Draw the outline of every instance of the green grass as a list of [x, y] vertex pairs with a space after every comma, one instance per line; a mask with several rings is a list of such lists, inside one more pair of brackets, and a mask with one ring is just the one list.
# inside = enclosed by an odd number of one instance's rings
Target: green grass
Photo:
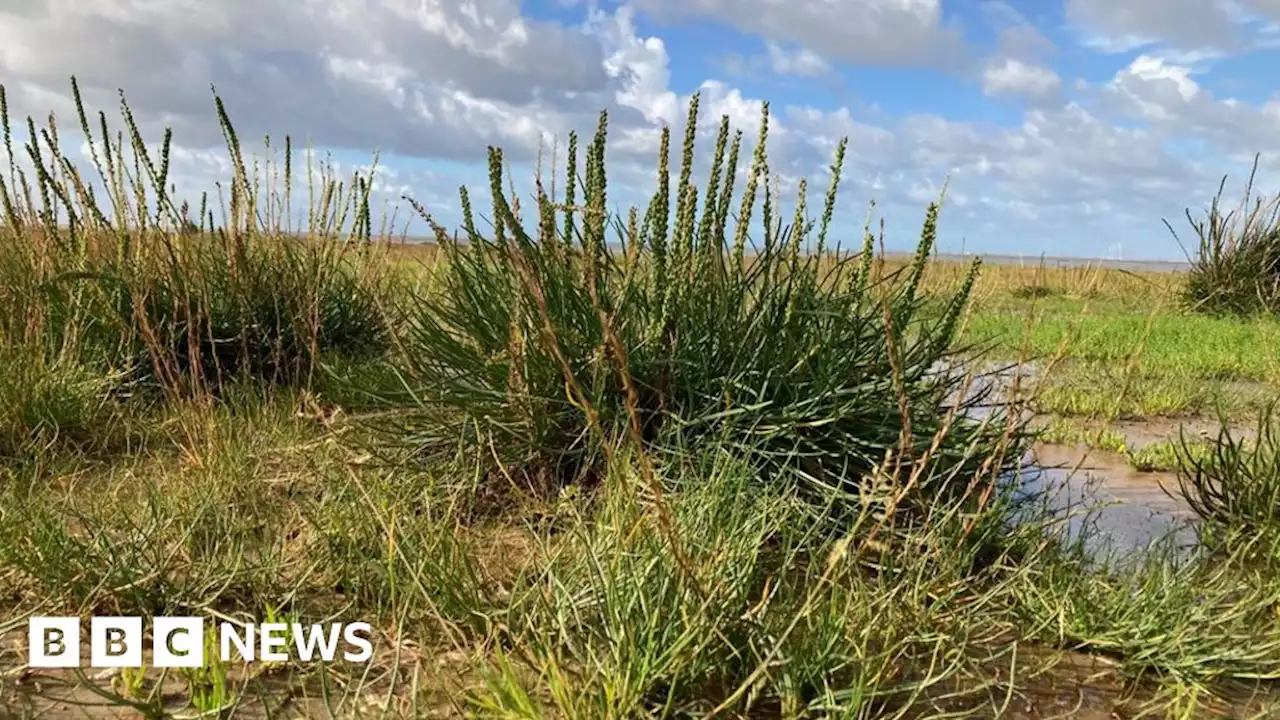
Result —
[[1187, 456], [1202, 459], [1207, 457], [1212, 451], [1213, 444], [1199, 439], [1174, 439], [1160, 440], [1134, 445], [1123, 431], [1109, 427], [1083, 425], [1063, 416], [1048, 424], [1038, 435], [1040, 442], [1067, 445], [1079, 445], [1123, 456], [1128, 465], [1138, 471], [1176, 471], [1181, 467]]
[[[100, 131], [91, 126], [73, 80], [73, 94], [92, 162], [79, 166], [62, 154], [56, 123], [39, 130], [29, 121], [27, 154], [37, 161], [32, 172], [18, 166], [13, 152], [0, 180], [0, 202], [6, 217], [0, 232], [0, 336], [7, 347], [54, 348], [60, 358], [70, 358], [161, 394], [192, 396], [219, 392], [224, 385], [245, 377], [307, 387], [313, 382], [323, 358], [370, 359], [386, 354], [390, 338], [383, 303], [394, 280], [385, 276], [371, 246], [368, 179], [356, 176], [346, 186], [327, 165], [313, 168], [308, 158], [309, 194], [320, 197], [307, 220], [308, 233], [319, 242], [299, 242], [294, 231], [293, 148], [287, 137], [282, 153], [248, 164], [219, 99], [215, 104], [236, 175], [214, 201], [204, 194], [197, 208], [169, 196], [169, 133], [155, 152], [141, 138], [126, 104], [123, 108], [125, 134], [112, 135], [102, 115]], [[0, 123], [7, 149], [13, 146], [13, 128], [0, 89]], [[225, 220], [215, 227], [215, 211]]]
[[1050, 359], [1058, 357], [1035, 404], [1046, 413], [1114, 418], [1214, 414], [1219, 408], [1233, 415], [1256, 413], [1280, 389], [1280, 356], [1271, 350], [1280, 340], [1280, 322], [1272, 318], [1209, 317], [1187, 313], [1171, 306], [1128, 309], [1107, 303], [1105, 298], [1099, 302], [1021, 303], [1005, 308], [984, 307], [975, 312], [966, 325], [964, 341], [994, 345], [999, 356]]
[[1249, 441], [1225, 427], [1209, 453], [1199, 452], [1184, 442], [1178, 449], [1180, 489], [1194, 510], [1203, 519], [1207, 541], [1221, 548], [1247, 548], [1254, 561], [1274, 568], [1280, 564], [1280, 453], [1273, 405], [1266, 407], [1258, 420], [1256, 437]]
[[1123, 432], [1104, 427], [1089, 427], [1063, 419], [1057, 419], [1042, 429], [1038, 438], [1043, 442], [1057, 444], [1080, 444], [1114, 453], [1125, 453], [1128, 448], [1127, 438]]
[[[1115, 708], [1163, 707], [1169, 696], [1199, 687], [1204, 709], [1262, 677], [1274, 677], [1280, 642], [1275, 615], [1277, 584], [1216, 562], [1174, 571], [1159, 564], [1101, 574], [1068, 550], [1044, 543], [1033, 525], [1002, 539], [995, 557], [966, 530], [966, 516], [940, 507], [928, 527], [869, 545], [855, 523], [844, 536], [826, 537], [808, 521], [812, 511], [786, 485], [757, 483], [755, 470], [724, 454], [667, 470], [680, 491], [667, 497], [673, 530], [688, 551], [683, 565], [672, 553], [643, 479], [626, 457], [615, 458], [596, 493], [565, 493], [548, 506], [520, 505], [498, 519], [467, 517], [476, 490], [464, 465], [426, 469], [366, 462], [343, 429], [298, 416], [304, 400], [280, 395], [221, 409], [175, 408], [168, 445], [83, 477], [97, 489], [91, 502], [80, 488], [59, 481], [4, 499], [0, 559], [22, 608], [120, 613], [228, 612], [261, 617], [271, 607], [312, 622], [335, 612], [381, 627], [379, 671], [365, 678], [361, 667], [283, 668], [268, 676], [239, 664], [228, 670], [232, 692], [250, 709], [274, 695], [272, 681], [316, 693], [323, 676], [336, 689], [326, 702], [340, 713], [389, 694], [409, 716], [435, 707], [512, 712], [526, 702], [535, 716], [627, 717], [641, 710], [673, 716], [699, 716], [724, 703], [732, 716], [748, 712], [872, 717], [964, 711], [986, 717], [1017, 703], [1046, 702], [1046, 688], [1066, 682], [1075, 653], [1098, 654], [1105, 663], [1092, 691], [1115, 699]], [[1075, 699], [1071, 688], [1049, 697]]]
[[1188, 457], [1194, 460], [1201, 461], [1210, 456], [1213, 447], [1210, 443], [1190, 441], [1164, 441], [1144, 446], [1127, 454], [1130, 464], [1136, 469], [1142, 471], [1168, 471], [1181, 470]]
[[114, 426], [120, 412], [120, 401], [112, 395], [121, 385], [120, 375], [103, 366], [96, 367], [77, 358], [40, 347], [25, 345], [0, 347], [0, 366], [7, 368], [0, 376], [0, 397], [5, 401], [0, 410], [0, 459], [30, 459], [51, 448], [74, 448], [90, 450], [111, 444]]
[[1211, 318], [1168, 311], [1154, 315], [1093, 312], [1082, 317], [1072, 317], [1068, 311], [1060, 315], [1046, 309], [1024, 333], [1025, 318], [1018, 316], [1000, 317], [977, 313], [970, 321], [968, 329], [975, 341], [1002, 338], [1010, 348], [1026, 349], [1034, 356], [1051, 356], [1064, 341], [1070, 343], [1069, 357], [1077, 363], [1124, 364], [1136, 355], [1138, 372], [1147, 374], [1215, 381], [1251, 381], [1261, 383], [1280, 383], [1280, 356], [1271, 350], [1280, 338], [1280, 321], [1268, 318], [1251, 319]]
[[[290, 190], [250, 166], [219, 107], [235, 172], [224, 224], [165, 202], [139, 214], [125, 202], [164, 185], [166, 161], [127, 141], [104, 167], [105, 201], [87, 195], [74, 164], [57, 162], [53, 133], [35, 145], [47, 160], [38, 178], [6, 174], [0, 263], [1, 325], [0, 425], [0, 703], [7, 715], [37, 715], [63, 694], [152, 717], [687, 717], [1203, 716], [1216, 709], [1255, 718], [1280, 710], [1280, 581], [1273, 555], [1276, 449], [1271, 441], [1174, 452], [1186, 493], [1210, 527], [1208, 553], [1179, 563], [1153, 552], [1135, 566], [1103, 563], [1053, 533], [1059, 523], [995, 481], [1028, 447], [1016, 406], [984, 423], [950, 412], [960, 375], [926, 371], [992, 344], [997, 355], [1055, 355], [1078, 307], [1099, 308], [1032, 402], [1102, 416], [1193, 411], [1227, 394], [1188, 399], [1199, 385], [1275, 378], [1264, 349], [1232, 345], [1271, 338], [1269, 324], [1149, 312], [1175, 284], [1121, 275], [944, 266], [928, 261], [941, 210], [929, 207], [914, 259], [897, 267], [867, 253], [835, 256], [827, 231], [835, 184], [816, 223], [801, 209], [785, 218], [769, 182], [767, 146], [760, 142], [746, 187], [732, 187], [741, 135], [723, 124], [707, 183], [691, 190], [692, 136], [672, 174], [665, 132], [651, 204], [619, 218], [606, 215], [605, 117], [565, 198], [541, 194], [522, 220], [504, 191], [501, 151], [491, 153], [493, 226], [480, 230], [465, 193], [464, 245], [442, 239], [429, 268], [413, 268], [374, 242], [364, 177], [321, 183], [291, 229]], [[148, 669], [105, 677], [23, 669], [22, 634], [29, 613], [367, 620], [378, 630], [371, 665], [218, 665], [165, 675]], [[1134, 463], [1169, 464], [1165, 445], [1130, 453]], [[79, 219], [59, 224], [41, 211], [56, 204]], [[1085, 441], [1117, 444], [1104, 430]]]

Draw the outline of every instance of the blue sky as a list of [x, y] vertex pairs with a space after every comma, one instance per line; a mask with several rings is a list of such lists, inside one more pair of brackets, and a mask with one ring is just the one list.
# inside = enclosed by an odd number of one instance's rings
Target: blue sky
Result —
[[1201, 211], [1225, 173], [1234, 200], [1256, 153], [1263, 153], [1258, 185], [1274, 191], [1280, 166], [1280, 103], [1273, 68], [1280, 67], [1280, 3], [1275, 0], [764, 0], [376, 0], [224, 0], [220, 3], [101, 0], [50, 0], [41, 4], [0, 4], [0, 70], [16, 113], [71, 118], [66, 77], [77, 74], [92, 106], [114, 108], [116, 88], [124, 88], [149, 137], [172, 125], [182, 152], [175, 157], [177, 180], [184, 194], [211, 187], [229, 171], [210, 109], [209, 86], [217, 86], [244, 138], [282, 134], [311, 139], [346, 168], [358, 167], [381, 149], [380, 199], [414, 196], [445, 224], [456, 223], [459, 183], [483, 195], [485, 147], [499, 143], [511, 158], [518, 189], [530, 189], [535, 157], [573, 129], [588, 135], [601, 108], [610, 110], [611, 202], [644, 203], [652, 187], [658, 128], [665, 123], [682, 133], [683, 108], [694, 91], [702, 95], [699, 139], [707, 156], [721, 113], [753, 139], [762, 100], [772, 104], [770, 155], [788, 205], [800, 176], [821, 192], [832, 147], [842, 135], [850, 138], [836, 229], [855, 244], [871, 199], [888, 221], [887, 245], [902, 250], [914, 244], [925, 205], [949, 181], [940, 234], [942, 249], [1009, 254], [1178, 259], [1183, 254], [1161, 222], [1166, 217], [1182, 232], [1184, 208]]

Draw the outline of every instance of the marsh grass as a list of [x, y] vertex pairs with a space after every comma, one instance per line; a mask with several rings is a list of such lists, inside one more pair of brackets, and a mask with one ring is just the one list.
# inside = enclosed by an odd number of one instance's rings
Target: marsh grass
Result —
[[[1042, 365], [1045, 358], [1062, 355], [1051, 376], [1044, 376], [1033, 403], [1041, 413], [1111, 419], [1226, 413], [1234, 417], [1253, 416], [1274, 394], [1280, 371], [1275, 354], [1269, 351], [1279, 336], [1275, 317], [1212, 317], [1187, 311], [1176, 300], [1182, 277], [1174, 275], [1133, 276], [1116, 271], [1100, 274], [1092, 296], [1081, 294], [1088, 286], [1062, 296], [1020, 300], [1010, 300], [1011, 289], [1031, 280], [1023, 270], [993, 267], [975, 289], [983, 298], [964, 326], [963, 344], [989, 345], [994, 356], [1009, 359], [1023, 354]], [[1045, 268], [1046, 277], [1053, 277], [1057, 271]]]
[[[557, 715], [573, 717], [619, 717], [635, 706], [663, 716], [770, 714], [791, 717], [830, 713], [853, 717], [895, 717], [938, 703], [949, 680], [967, 677], [965, 691], [944, 700], [986, 702], [970, 644], [997, 624], [953, 622], [968, 602], [981, 603], [980, 581], [968, 575], [974, 545], [961, 542], [953, 555], [937, 551], [963, 536], [963, 522], [940, 522], [923, 542], [936, 552], [892, 554], [859, 545], [855, 528], [844, 539], [827, 540], [807, 521], [810, 511], [783, 487], [759, 485], [754, 468], [731, 460], [696, 469], [691, 489], [672, 500], [674, 518], [692, 550], [690, 560], [703, 582], [705, 594], [693, 593], [656, 527], [645, 528], [644, 510], [629, 500], [624, 477], [611, 476], [603, 510], [585, 519], [557, 551], [519, 609], [528, 615], [516, 627], [515, 657], [532, 667], [536, 686], [502, 666], [488, 687], [472, 695], [472, 702], [489, 710], [509, 709], [511, 698], [525, 698]], [[942, 574], [943, 595], [926, 598], [914, 592]], [[949, 632], [921, 632], [923, 625]]]
[[0, 87], [0, 116], [9, 163], [0, 185], [5, 220], [0, 230], [0, 336], [8, 347], [24, 347], [38, 367], [84, 367], [173, 396], [216, 395], [226, 383], [247, 375], [271, 383], [307, 385], [313, 381], [322, 357], [370, 357], [387, 348], [387, 329], [379, 303], [385, 296], [369, 213], [369, 179], [358, 175], [345, 185], [328, 166], [313, 168], [308, 153], [307, 184], [312, 199], [303, 240], [296, 233], [293, 147], [287, 137], [283, 148], [249, 164], [219, 98], [214, 98], [235, 175], [215, 199], [202, 194], [197, 209], [176, 197], [170, 176], [172, 137], [167, 131], [158, 148], [144, 142], [122, 95], [123, 132], [112, 133], [103, 112], [93, 127], [73, 79], [73, 94], [90, 160], [88, 169], [65, 155], [55, 119], [40, 129], [28, 118], [27, 163], [19, 164], [10, 120]]
[[[939, 205], [930, 206], [914, 259], [903, 269], [886, 273], [874, 256], [874, 235], [867, 229], [860, 254], [841, 253], [826, 241], [843, 164], [844, 143], [838, 148], [820, 224], [808, 220], [802, 183], [792, 224], [784, 225], [767, 179], [767, 107], [741, 201], [732, 187], [741, 137], [722, 119], [706, 186], [688, 181], [695, 151], [692, 130], [684, 139], [677, 187], [668, 187], [669, 138], [665, 130], [658, 160], [658, 186], [644, 215], [634, 210], [626, 221], [606, 215], [605, 116], [587, 150], [581, 202], [576, 199], [576, 173], [568, 175], [564, 202], [539, 190], [528, 230], [504, 190], [501, 152], [490, 150], [493, 230], [478, 230], [465, 190], [462, 240], [437, 227], [444, 268], [435, 292], [414, 297], [399, 355], [407, 392], [387, 399], [401, 405], [407, 396], [419, 409], [393, 415], [387, 435], [430, 458], [458, 451], [489, 455], [527, 481], [555, 487], [594, 471], [603, 448], [629, 434], [653, 453], [714, 439], [761, 463], [763, 472], [798, 471], [819, 491], [858, 496], [862, 477], [891, 453], [938, 489], [962, 491], [976, 474], [995, 478], [1009, 463], [993, 451], [1002, 440], [1021, 443], [1021, 431], [966, 417], [985, 397], [960, 392], [964, 374], [942, 370], [955, 356], [954, 335], [979, 268], [972, 263], [956, 292], [931, 298], [919, 290], [935, 240]], [[747, 251], [757, 192], [765, 196], [758, 243]], [[697, 97], [690, 105], [687, 128], [697, 127]], [[576, 137], [570, 141], [570, 167], [576, 169]]]
[[1274, 564], [1280, 560], [1280, 447], [1277, 443], [1275, 404], [1271, 403], [1264, 408], [1257, 421], [1257, 434], [1252, 438], [1243, 438], [1224, 425], [1210, 452], [1197, 452], [1195, 446], [1183, 438], [1178, 448], [1179, 482], [1180, 492], [1201, 519], [1204, 537], [1213, 547], [1231, 549], [1244, 546], [1250, 548], [1257, 559]]
[[[201, 702], [220, 694], [235, 704], [231, 717], [441, 717], [468, 714], [509, 717], [887, 717], [1012, 716], [1030, 704], [1043, 713], [1164, 713], [1175, 695], [1196, 712], [1251, 692], [1259, 678], [1274, 677], [1279, 648], [1274, 615], [1276, 585], [1232, 571], [1232, 564], [1095, 569], [1084, 557], [1044, 535], [1054, 521], [1036, 517], [1012, 531], [991, 520], [1009, 511], [1007, 498], [995, 498], [976, 531], [963, 503], [938, 503], [927, 522], [869, 542], [866, 530], [879, 519], [869, 510], [835, 536], [811, 522], [812, 508], [786, 483], [759, 483], [757, 469], [723, 446], [668, 468], [675, 491], [664, 498], [684, 559], [676, 558], [633, 454], [615, 453], [595, 494], [565, 493], [556, 502], [554, 528], [529, 504], [497, 523], [462, 519], [480, 464], [392, 467], [362, 461], [343, 424], [324, 426], [295, 412], [301, 398], [240, 394], [234, 402], [172, 410], [183, 424], [204, 423], [201, 435], [173, 429], [174, 451], [114, 464], [107, 475], [70, 478], [0, 506], [0, 564], [23, 609], [45, 612], [194, 613], [208, 617], [263, 618], [268, 612], [309, 622], [331, 617], [370, 619], [379, 630], [373, 666], [214, 666], [169, 692]], [[1049, 691], [1081, 653], [1096, 657], [1086, 701], [1076, 686]], [[134, 702], [155, 697], [156, 671], [132, 689]], [[64, 681], [46, 676], [42, 691], [55, 697]], [[973, 533], [999, 533], [999, 543], [973, 542]], [[77, 484], [90, 482], [97, 492], [90, 502]], [[295, 696], [293, 708], [278, 707], [285, 692]]]
[[40, 453], [61, 448], [88, 451], [112, 445], [117, 440], [121, 410], [115, 394], [123, 384], [123, 379], [102, 368], [85, 363], [73, 355], [45, 352], [43, 348], [24, 345], [0, 346], [0, 363], [5, 369], [0, 375], [0, 397], [5, 401], [0, 408], [0, 459], [31, 459]]
[[1240, 204], [1235, 210], [1223, 211], [1221, 203], [1225, 177], [1203, 220], [1196, 220], [1187, 211], [1187, 218], [1197, 238], [1196, 253], [1187, 255], [1192, 264], [1183, 293], [1183, 299], [1196, 310], [1209, 313], [1247, 315], [1262, 313], [1273, 315], [1280, 311], [1280, 198], [1254, 197], [1253, 184], [1257, 169], [1256, 159]]

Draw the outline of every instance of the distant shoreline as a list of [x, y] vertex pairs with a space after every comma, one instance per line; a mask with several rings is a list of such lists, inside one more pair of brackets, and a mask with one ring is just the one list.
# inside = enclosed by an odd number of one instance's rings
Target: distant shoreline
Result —
[[[940, 261], [967, 262], [976, 255], [980, 255], [985, 263], [1001, 265], [1019, 265], [1028, 267], [1067, 268], [1099, 267], [1103, 268], [1126, 270], [1134, 272], [1183, 272], [1189, 270], [1191, 266], [1187, 261], [1153, 260], [1133, 259], [1133, 260], [1053, 256], [974, 253], [965, 254], [951, 253], [936, 253], [933, 258]], [[886, 253], [890, 257], [910, 258], [910, 253]]]
[[[1117, 259], [1056, 256], [1043, 256], [1036, 254], [1021, 255], [1004, 253], [934, 253], [933, 260], [945, 262], [969, 262], [974, 257], [980, 255], [985, 263], [999, 265], [1009, 265], [1031, 267], [1043, 266], [1047, 268], [1083, 268], [1087, 267], [1126, 270], [1133, 272], [1184, 272], [1190, 269], [1190, 264], [1184, 260]], [[409, 246], [431, 247], [437, 245], [432, 239], [421, 237], [410, 237], [406, 239], [396, 238], [393, 242]], [[911, 251], [885, 252], [886, 259], [909, 260], [912, 256]]]

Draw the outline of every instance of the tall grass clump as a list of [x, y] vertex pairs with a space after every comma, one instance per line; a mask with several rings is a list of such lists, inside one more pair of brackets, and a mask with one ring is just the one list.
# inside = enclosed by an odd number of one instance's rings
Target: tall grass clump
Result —
[[[66, 153], [53, 115], [44, 128], [27, 118], [27, 142], [19, 148], [0, 86], [0, 118], [8, 163], [0, 183], [0, 337], [7, 342], [44, 346], [59, 337], [60, 353], [171, 395], [194, 396], [217, 393], [230, 378], [250, 377], [271, 383], [309, 384], [324, 358], [368, 357], [387, 348], [388, 332], [380, 304], [386, 288], [375, 253], [369, 208], [371, 178], [357, 173], [349, 182], [340, 181], [331, 165], [295, 167], [293, 144], [287, 137], [281, 150], [267, 142], [265, 156], [247, 157], [219, 98], [213, 98], [234, 176], [213, 195], [202, 193], [196, 206], [178, 197], [171, 176], [173, 140], [167, 129], [159, 145], [145, 143], [122, 93], [120, 108], [124, 131], [112, 131], [102, 111], [92, 123], [73, 78], [72, 89], [88, 162], [79, 164]], [[306, 172], [307, 201], [296, 201], [295, 175]]]
[[[886, 460], [912, 477], [949, 476], [968, 484], [984, 469], [994, 475], [1019, 454], [993, 452], [1007, 428], [975, 422], [964, 413], [986, 400], [984, 393], [960, 393], [961, 373], [945, 370], [960, 352], [951, 344], [979, 267], [976, 261], [959, 291], [938, 300], [917, 291], [935, 240], [939, 204], [930, 205], [913, 262], [901, 271], [885, 272], [873, 257], [874, 235], [866, 229], [860, 254], [845, 252], [828, 238], [847, 143], [837, 149], [819, 223], [808, 219], [805, 181], [800, 183], [792, 222], [784, 223], [770, 176], [766, 144], [770, 115], [765, 107], [741, 196], [734, 196], [742, 134], [721, 119], [705, 186], [692, 182], [698, 101], [691, 101], [675, 187], [670, 184], [670, 132], [663, 129], [655, 190], [647, 207], [620, 217], [608, 213], [606, 161], [607, 118], [603, 113], [578, 177], [578, 138], [571, 134], [563, 199], [548, 193], [538, 178], [533, 222], [526, 226], [519, 202], [503, 193], [503, 152], [490, 148], [492, 227], [480, 229], [466, 188], [462, 188], [463, 229], [457, 236], [434, 224], [445, 263], [434, 292], [417, 295], [407, 309], [400, 370], [412, 408], [395, 414], [390, 436], [430, 457], [462, 451], [487, 457], [529, 481], [558, 483], [593, 475], [601, 452], [621, 437], [658, 451], [712, 439], [769, 469], [799, 469], [815, 486], [857, 494], [859, 478]], [[757, 242], [747, 248], [758, 194], [764, 197]], [[943, 312], [917, 312], [929, 302], [942, 302]]]
[[1239, 436], [1225, 422], [1216, 441], [1207, 452], [1183, 438], [1177, 448], [1179, 491], [1201, 520], [1201, 534], [1212, 549], [1238, 551], [1249, 549], [1254, 557], [1280, 564], [1280, 427], [1275, 416], [1275, 402], [1263, 408], [1258, 419], [1256, 437], [1251, 439]]
[[1197, 252], [1189, 258], [1191, 265], [1183, 291], [1183, 300], [1196, 310], [1213, 314], [1251, 315], [1280, 313], [1280, 197], [1254, 197], [1253, 184], [1258, 165], [1256, 159], [1239, 208], [1223, 212], [1221, 204], [1225, 178], [1204, 219], [1196, 221], [1187, 210], [1187, 218], [1198, 240]]

